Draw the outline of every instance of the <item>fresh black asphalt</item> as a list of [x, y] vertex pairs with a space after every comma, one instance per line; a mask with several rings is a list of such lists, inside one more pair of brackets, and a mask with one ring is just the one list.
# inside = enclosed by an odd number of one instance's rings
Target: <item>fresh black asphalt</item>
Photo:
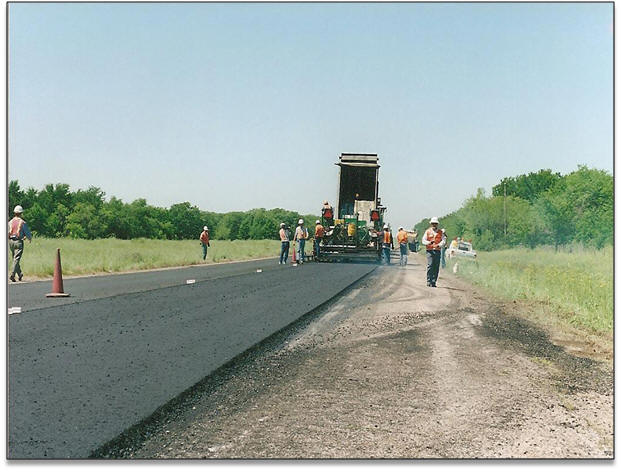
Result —
[[[86, 458], [95, 449], [148, 416], [165, 403], [195, 384], [228, 361], [331, 298], [374, 269], [375, 265], [306, 263], [303, 267], [279, 266], [273, 259], [246, 263], [196, 267], [174, 270], [65, 280], [65, 291], [73, 295], [68, 299], [45, 299], [50, 282], [11, 285], [8, 292], [9, 306], [22, 306], [22, 313], [8, 316], [8, 384], [8, 458]], [[186, 284], [186, 279], [196, 279], [196, 284]]]

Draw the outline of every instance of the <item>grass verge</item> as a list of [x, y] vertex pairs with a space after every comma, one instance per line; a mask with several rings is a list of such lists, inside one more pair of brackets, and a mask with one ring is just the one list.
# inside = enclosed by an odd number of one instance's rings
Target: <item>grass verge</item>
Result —
[[[613, 306], [614, 300], [613, 289], [613, 248], [609, 247], [599, 250], [579, 248], [575, 247], [557, 251], [547, 248], [526, 249], [519, 248], [489, 252], [478, 252], [478, 259], [477, 263], [460, 259], [458, 275], [486, 289], [490, 294], [510, 302], [518, 302], [525, 306], [530, 306], [532, 311], [540, 320], [578, 330], [588, 335], [595, 335], [601, 338], [611, 340], [613, 331]], [[447, 270], [452, 270], [455, 260], [448, 261]]]
[[[56, 248], [60, 248], [62, 261], [63, 275], [83, 275], [120, 272], [191, 265], [203, 263], [201, 246], [199, 242], [194, 240], [178, 240], [174, 241], [142, 239], [126, 240], [113, 239], [83, 240], [59, 238], [52, 239], [34, 238], [31, 243], [25, 242], [21, 266], [26, 279], [52, 277], [54, 268]], [[269, 240], [246, 240], [242, 241], [210, 241], [206, 263], [214, 263], [245, 260], [272, 256], [278, 257], [280, 246], [279, 241]], [[11, 263], [9, 251], [9, 269]]]

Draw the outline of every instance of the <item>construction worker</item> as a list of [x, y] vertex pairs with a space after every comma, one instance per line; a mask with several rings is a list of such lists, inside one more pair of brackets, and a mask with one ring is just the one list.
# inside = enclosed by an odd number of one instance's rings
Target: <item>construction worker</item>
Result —
[[400, 266], [404, 266], [407, 265], [408, 243], [408, 234], [401, 225], [398, 230], [397, 237], [398, 242], [400, 250]]
[[289, 238], [289, 232], [284, 222], [280, 224], [279, 236], [281, 243], [281, 248], [279, 264], [286, 264], [288, 259], [290, 243]]
[[[446, 265], [445, 255], [446, 249], [446, 245], [441, 246], [441, 256], [440, 260], [441, 268], [445, 269]], [[446, 242], [447, 236], [444, 227], [441, 231]]]
[[202, 247], [203, 259], [204, 261], [206, 258], [207, 253], [207, 249], [210, 245], [209, 240], [209, 231], [207, 226], [204, 226], [203, 229], [202, 233], [200, 235], [200, 243]]
[[427, 286], [435, 288], [438, 277], [441, 253], [441, 248], [445, 245], [446, 241], [442, 232], [438, 228], [438, 217], [433, 217], [430, 221], [430, 227], [424, 233], [422, 240], [422, 244], [426, 246], [427, 268]]
[[320, 220], [316, 220], [315, 234], [314, 241], [314, 253], [316, 258], [319, 257], [320, 247], [320, 242], [324, 236], [325, 234], [325, 230], [323, 226], [320, 222]]
[[387, 265], [390, 265], [390, 250], [394, 248], [393, 237], [390, 230], [389, 225], [385, 223], [383, 227], [383, 232], [381, 233], [382, 249], [383, 256], [385, 260]]
[[303, 219], [298, 219], [298, 225], [296, 229], [294, 239], [298, 244], [298, 263], [303, 265], [304, 261], [304, 248], [306, 239], [308, 239], [308, 231], [306, 227], [304, 227], [304, 223]]
[[19, 281], [22, 281], [23, 275], [20, 265], [21, 258], [23, 254], [24, 241], [27, 237], [30, 243], [32, 239], [32, 235], [26, 222], [22, 219], [23, 209], [19, 204], [14, 209], [14, 216], [8, 223], [8, 241], [13, 260], [9, 278], [12, 282], [16, 282], [15, 275], [17, 274]]
[[324, 200], [322, 210], [322, 218], [323, 218], [326, 225], [330, 227], [334, 225], [334, 218], [333, 209], [331, 205], [329, 204], [327, 200]]
[[458, 246], [458, 242], [459, 238], [457, 237], [455, 237], [452, 241], [450, 245], [450, 249], [456, 249]]

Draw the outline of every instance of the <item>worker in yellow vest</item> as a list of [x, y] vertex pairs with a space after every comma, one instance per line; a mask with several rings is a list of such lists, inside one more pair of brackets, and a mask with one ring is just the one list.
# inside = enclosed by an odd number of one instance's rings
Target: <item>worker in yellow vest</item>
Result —
[[9, 246], [12, 256], [12, 265], [9, 278], [12, 282], [16, 282], [15, 275], [17, 275], [20, 282], [22, 280], [23, 276], [20, 265], [21, 258], [23, 254], [24, 239], [32, 240], [32, 235], [26, 222], [22, 219], [23, 209], [19, 204], [14, 209], [14, 217], [8, 222], [8, 232]]
[[397, 237], [398, 242], [400, 250], [400, 266], [404, 266], [407, 265], [408, 240], [408, 234], [401, 225], [398, 230]]
[[424, 233], [422, 240], [422, 244], [426, 246], [427, 270], [427, 286], [432, 287], [436, 287], [440, 265], [441, 249], [447, 243], [443, 232], [437, 228], [439, 223], [437, 216], [430, 219], [430, 227]]

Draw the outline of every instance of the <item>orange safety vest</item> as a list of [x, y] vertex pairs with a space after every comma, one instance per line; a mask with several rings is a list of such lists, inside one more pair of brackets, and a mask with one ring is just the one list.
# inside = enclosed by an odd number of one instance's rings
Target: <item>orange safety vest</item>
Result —
[[386, 244], [390, 244], [391, 242], [391, 233], [388, 231], [384, 231], [384, 243]]
[[295, 235], [295, 239], [298, 240], [306, 240], [308, 237], [308, 232], [306, 228], [299, 226], [296, 229]]
[[317, 224], [315, 230], [315, 238], [322, 238], [324, 235], [324, 228], [321, 224]]
[[333, 215], [333, 211], [332, 207], [327, 207], [323, 208], [323, 217], [327, 219], [332, 219]]
[[18, 217], [14, 217], [10, 222], [10, 226], [9, 235], [10, 238], [20, 238], [20, 235], [24, 220]]
[[207, 231], [203, 231], [200, 236], [200, 240], [205, 244], [207, 244], [209, 241], [209, 234]]
[[406, 231], [403, 230], [398, 232], [397, 237], [398, 243], [402, 244], [403, 243], [407, 243], [408, 241], [408, 237]]
[[431, 244], [426, 245], [426, 249], [431, 250], [435, 250], [439, 249], [438, 245], [439, 245], [442, 239], [442, 233], [439, 229], [434, 235], [434, 232], [432, 228], [430, 228], [426, 231], [425, 235], [425, 239], [432, 242]]

